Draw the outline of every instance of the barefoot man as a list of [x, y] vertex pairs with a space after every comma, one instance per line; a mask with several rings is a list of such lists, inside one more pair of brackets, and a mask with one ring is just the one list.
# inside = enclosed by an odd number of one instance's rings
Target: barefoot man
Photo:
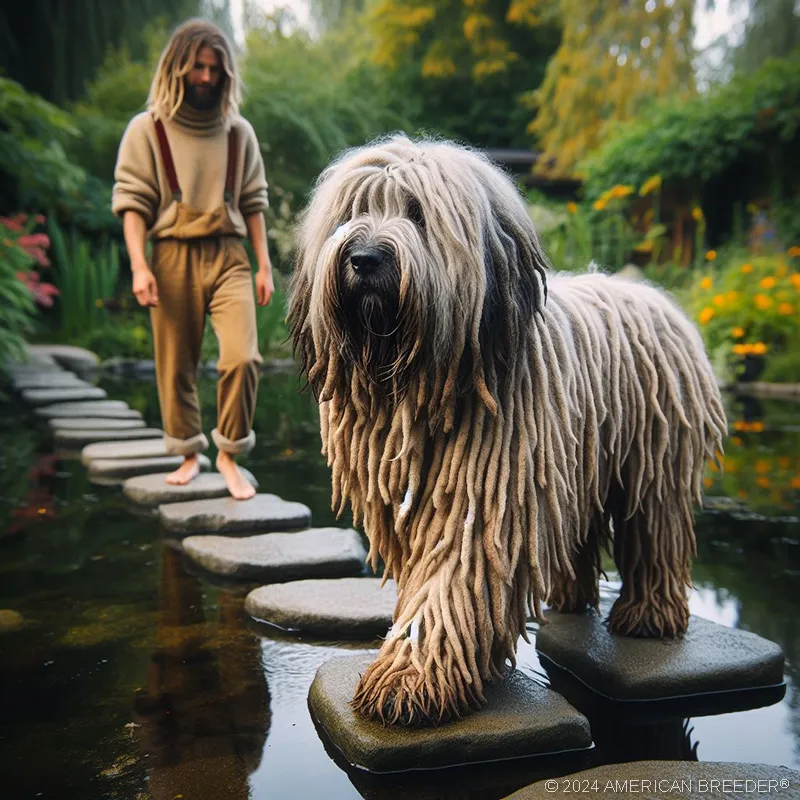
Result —
[[[123, 220], [124, 235], [133, 274], [133, 291], [140, 305], [150, 307], [158, 390], [167, 451], [185, 456], [182, 466], [165, 479], [172, 484], [187, 484], [199, 473], [198, 453], [209, 446], [202, 429], [196, 379], [207, 313], [219, 341], [217, 424], [210, 434], [219, 451], [216, 464], [234, 498], [247, 499], [256, 492], [235, 464], [235, 456], [250, 450], [256, 440], [252, 429], [261, 359], [258, 351], [255, 306], [251, 267], [241, 237], [249, 237], [257, 261], [256, 292], [259, 305], [268, 305], [274, 289], [263, 213], [268, 204], [265, 172], [259, 145], [251, 125], [239, 115], [240, 84], [231, 46], [222, 32], [208, 21], [190, 20], [177, 28], [161, 57], [151, 85], [147, 111], [134, 116], [123, 135], [118, 154], [112, 208]], [[152, 245], [149, 265], [144, 247], [148, 236]]]

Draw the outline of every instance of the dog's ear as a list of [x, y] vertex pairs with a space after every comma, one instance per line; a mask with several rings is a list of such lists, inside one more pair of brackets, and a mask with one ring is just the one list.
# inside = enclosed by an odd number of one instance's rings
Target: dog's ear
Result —
[[508, 371], [508, 364], [524, 345], [522, 338], [533, 323], [534, 314], [542, 313], [546, 299], [546, 276], [547, 262], [528, 217], [515, 219], [501, 212], [493, 217], [485, 231], [483, 254], [485, 281], [485, 291], [478, 343], [479, 358], [471, 352], [473, 382], [481, 394], [481, 380], [485, 377], [494, 400], [495, 386], [502, 384]]

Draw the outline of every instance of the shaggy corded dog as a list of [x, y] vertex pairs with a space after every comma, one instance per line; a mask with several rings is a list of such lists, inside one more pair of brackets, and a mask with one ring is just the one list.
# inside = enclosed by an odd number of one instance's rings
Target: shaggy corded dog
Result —
[[397, 136], [345, 153], [323, 173], [301, 221], [298, 258], [290, 289], [289, 321], [299, 357], [320, 404], [322, 448], [332, 469], [333, 505], [341, 514], [348, 500], [370, 541], [370, 563], [397, 579], [399, 594], [393, 625], [375, 661], [361, 678], [352, 704], [362, 714], [388, 723], [438, 724], [481, 706], [485, 682], [501, 678], [529, 614], [541, 621], [543, 603], [574, 613], [598, 604], [600, 548], [611, 541], [623, 588], [608, 617], [611, 631], [630, 636], [674, 637], [687, 629], [691, 555], [694, 551], [693, 504], [700, 501], [704, 463], [718, 457], [726, 424], [718, 388], [697, 331], [680, 310], [657, 289], [598, 274], [552, 275], [523, 201], [511, 181], [478, 153], [447, 142], [415, 141]]

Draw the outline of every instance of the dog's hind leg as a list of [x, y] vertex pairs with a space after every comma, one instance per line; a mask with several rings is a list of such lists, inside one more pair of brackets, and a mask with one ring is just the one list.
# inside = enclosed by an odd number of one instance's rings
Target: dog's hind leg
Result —
[[581, 613], [588, 608], [596, 609], [599, 605], [600, 551], [602, 542], [605, 538], [606, 521], [598, 514], [590, 527], [587, 539], [574, 551], [571, 564], [575, 575], [574, 579], [564, 571], [556, 571], [552, 577], [550, 591], [547, 602], [552, 610], [568, 613]]
[[691, 506], [673, 490], [668, 490], [659, 501], [654, 490], [650, 489], [646, 493], [639, 507], [626, 519], [622, 504], [617, 504], [612, 513], [614, 522], [614, 558], [622, 580], [620, 596], [614, 604], [608, 618], [609, 629], [616, 634], [638, 637], [670, 638], [683, 634], [688, 626], [689, 612], [687, 591], [691, 584], [691, 559], [695, 546]]

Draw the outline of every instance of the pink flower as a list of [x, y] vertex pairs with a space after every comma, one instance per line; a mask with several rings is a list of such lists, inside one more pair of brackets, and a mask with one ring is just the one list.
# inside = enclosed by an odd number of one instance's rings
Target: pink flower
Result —
[[35, 218], [35, 223], [41, 225], [45, 223], [46, 221], [46, 217], [41, 214], [37, 214]]
[[18, 244], [24, 248], [33, 247], [39, 247], [46, 248], [50, 246], [50, 240], [46, 233], [36, 233], [34, 234], [30, 234], [19, 237]]

